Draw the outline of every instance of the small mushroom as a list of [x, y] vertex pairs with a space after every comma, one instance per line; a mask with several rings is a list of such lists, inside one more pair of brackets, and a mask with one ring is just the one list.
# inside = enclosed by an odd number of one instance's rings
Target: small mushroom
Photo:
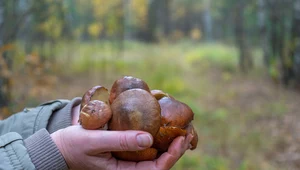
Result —
[[191, 122], [186, 129], [188, 133], [189, 133], [193, 135], [193, 138], [191, 142], [190, 141], [191, 147], [190, 149], [193, 150], [197, 148], [198, 140], [198, 136], [197, 132]]
[[93, 100], [97, 100], [105, 102], [107, 104], [109, 104], [108, 99], [109, 101], [109, 94], [108, 89], [104, 88], [106, 87], [100, 86], [95, 86], [90, 89], [83, 95], [81, 104], [80, 111], [89, 101]]
[[110, 119], [112, 115], [112, 112], [110, 106], [104, 102], [97, 100], [94, 100], [90, 101], [81, 109], [79, 117], [79, 122], [82, 126], [83, 128], [91, 130], [96, 129], [102, 128]]
[[101, 128], [108, 122], [112, 115], [111, 109], [110, 108], [108, 98], [109, 100], [109, 95], [108, 91], [105, 87], [101, 86], [95, 86], [90, 89], [83, 95], [80, 107], [79, 123], [81, 124], [83, 128], [88, 129], [96, 129]]

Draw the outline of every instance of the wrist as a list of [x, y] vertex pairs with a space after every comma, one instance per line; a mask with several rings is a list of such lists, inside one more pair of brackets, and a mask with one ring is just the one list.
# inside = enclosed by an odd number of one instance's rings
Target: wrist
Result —
[[37, 169], [46, 169], [50, 167], [54, 169], [68, 169], [67, 165], [64, 158], [61, 153], [56, 144], [46, 129], [41, 129], [31, 136], [24, 140], [25, 145], [30, 156], [31, 160]]
[[72, 119], [71, 123], [73, 124], [71, 125], [78, 125], [79, 124], [78, 119], [79, 121], [80, 108], [80, 104], [78, 105], [73, 107], [71, 113]]

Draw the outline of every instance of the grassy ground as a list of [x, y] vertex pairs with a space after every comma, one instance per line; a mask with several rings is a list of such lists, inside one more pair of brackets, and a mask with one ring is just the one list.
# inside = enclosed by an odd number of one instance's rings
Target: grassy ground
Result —
[[[299, 146], [300, 137], [297, 133], [300, 127], [296, 120], [300, 120], [298, 106], [300, 102], [300, 94], [277, 85], [268, 78], [261, 67], [259, 51], [254, 51], [257, 69], [246, 75], [240, 74], [237, 68], [237, 53], [235, 48], [221, 44], [196, 44], [185, 42], [173, 44], [159, 44], [153, 45], [134, 42], [127, 42], [120, 45], [107, 42], [97, 42], [79, 44], [75, 43], [61, 44], [55, 47], [56, 56], [54, 60], [58, 66], [52, 68], [47, 78], [37, 81], [30, 80], [31, 84], [25, 87], [21, 83], [29, 78], [20, 75], [14, 84], [16, 90], [13, 95], [21, 104], [22, 100], [31, 101], [23, 105], [34, 104], [38, 101], [50, 100], [56, 98], [72, 98], [76, 96], [81, 96], [89, 87], [100, 84], [110, 88], [114, 80], [124, 75], [131, 75], [144, 79], [149, 85], [151, 89], [162, 89], [175, 97], [191, 106], [195, 113], [194, 123], [199, 135], [199, 145], [195, 151], [188, 151], [176, 165], [173, 169], [222, 170], [259, 170], [300, 169]], [[34, 86], [37, 82], [40, 86]]]

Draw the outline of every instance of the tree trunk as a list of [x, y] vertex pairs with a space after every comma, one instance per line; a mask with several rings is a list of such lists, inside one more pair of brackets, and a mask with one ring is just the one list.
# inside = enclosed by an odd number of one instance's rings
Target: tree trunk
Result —
[[131, 0], [123, 0], [123, 4], [124, 18], [124, 32], [123, 30], [124, 34], [124, 40], [128, 40], [132, 39], [133, 35], [132, 33], [132, 29], [130, 28], [132, 23], [131, 14], [132, 16], [131, 11], [132, 11]]
[[0, 109], [9, 105], [11, 100], [11, 87], [12, 77], [11, 73], [12, 73], [13, 58], [8, 55], [7, 51], [11, 49], [15, 40], [16, 40], [18, 31], [20, 30], [21, 26], [26, 18], [30, 12], [30, 9], [24, 8], [24, 4], [20, 4], [24, 1], [12, 0], [2, 0], [0, 3]]
[[147, 19], [147, 26], [145, 32], [144, 30], [144, 35], [143, 39], [147, 42], [152, 42], [156, 41], [155, 32], [157, 24], [157, 11], [160, 1], [161, 0], [149, 0], [149, 5]]
[[292, 49], [290, 53], [290, 56], [292, 56], [293, 66], [294, 75], [296, 80], [296, 84], [300, 87], [300, 0], [296, 0], [294, 3], [293, 19], [292, 28]]
[[[287, 41], [288, 37], [287, 33], [289, 29], [289, 26], [285, 23], [287, 23], [287, 17], [288, 19], [292, 18], [290, 15], [292, 6], [293, 6], [292, 0], [288, 1], [272, 0], [274, 1], [269, 1], [270, 17], [270, 43], [271, 51], [270, 49], [271, 55], [270, 60], [273, 61], [279, 61], [280, 71], [280, 77], [278, 77], [284, 85], [288, 85], [293, 78], [293, 74], [292, 63], [289, 52], [288, 54], [287, 52], [290, 47], [289, 46], [289, 42]], [[291, 38], [293, 39], [293, 34]]]
[[211, 0], [205, 0], [204, 3], [205, 9], [204, 13], [203, 18], [205, 29], [204, 28], [205, 36], [206, 41], [211, 42], [213, 38], [212, 37], [212, 24], [211, 7]]
[[236, 7], [235, 24], [235, 32], [236, 44], [238, 48], [239, 52], [239, 64], [241, 71], [246, 72], [247, 72], [251, 69], [253, 65], [252, 58], [248, 49], [247, 48], [246, 40], [244, 20], [243, 13], [245, 6], [245, 1], [243, 0], [239, 0], [237, 3]]
[[258, 21], [260, 36], [261, 47], [262, 47], [264, 63], [267, 68], [269, 68], [270, 64], [270, 59], [269, 44], [267, 31], [267, 27], [266, 22], [267, 22], [266, 17], [266, 12], [267, 8], [266, 7], [265, 0], [258, 0], [258, 8], [259, 6], [258, 13]]
[[16, 30], [15, 26], [17, 26], [16, 19], [14, 18], [16, 15], [16, 11], [15, 7], [17, 2], [15, 0], [11, 1], [0, 1], [0, 12], [1, 10], [0, 17], [0, 49], [1, 47], [0, 54], [0, 105], [0, 109], [9, 105], [11, 98], [11, 76], [9, 73], [11, 72], [12, 64], [12, 58], [7, 56], [7, 48], [13, 41], [16, 37], [17, 32], [14, 30]]
[[170, 33], [171, 28], [170, 15], [170, 6], [171, 0], [160, 0], [159, 3], [158, 8], [159, 8], [157, 17], [158, 23], [159, 27], [160, 26], [162, 34], [165, 36], [163, 37], [167, 39]]

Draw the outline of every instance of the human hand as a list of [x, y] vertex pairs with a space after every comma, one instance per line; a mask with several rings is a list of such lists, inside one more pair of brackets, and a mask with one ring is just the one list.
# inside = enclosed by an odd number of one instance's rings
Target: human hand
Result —
[[190, 134], [185, 137], [181, 136], [176, 138], [169, 147], [168, 151], [164, 153], [157, 159], [153, 161], [131, 162], [119, 160], [115, 159], [111, 154], [111, 151], [133, 151], [142, 150], [151, 146], [153, 142], [153, 138], [149, 133], [141, 131], [118, 131], [96, 130], [86, 130], [79, 126], [71, 126], [64, 129], [54, 132], [51, 136], [64, 158], [70, 169], [128, 169], [132, 170], [137, 169], [147, 169], [156, 170], [154, 169], [165, 170], [170, 169], [178, 160], [190, 146], [190, 143], [193, 137]]

